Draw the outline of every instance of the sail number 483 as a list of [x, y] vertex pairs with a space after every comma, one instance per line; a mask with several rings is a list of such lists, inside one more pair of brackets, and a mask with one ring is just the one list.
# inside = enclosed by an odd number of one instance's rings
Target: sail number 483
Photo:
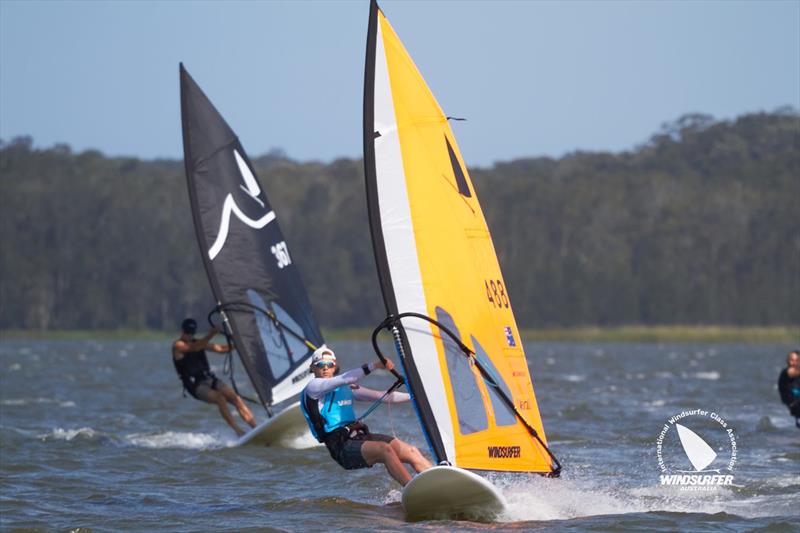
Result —
[[271, 252], [276, 258], [277, 262], [277, 266], [281, 269], [291, 264], [291, 259], [285, 241], [282, 241], [271, 247]]
[[485, 280], [486, 293], [488, 301], [495, 307], [505, 308], [509, 308], [509, 300], [504, 287], [502, 281], [498, 280]]

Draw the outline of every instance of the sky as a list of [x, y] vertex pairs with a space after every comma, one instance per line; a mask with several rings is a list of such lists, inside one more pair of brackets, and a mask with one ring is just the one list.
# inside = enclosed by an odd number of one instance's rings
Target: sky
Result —
[[[251, 158], [278, 149], [295, 160], [328, 162], [340, 157], [362, 157], [362, 99], [369, 0], [347, 1], [74, 1], [0, 0], [0, 140], [28, 134], [40, 149], [66, 142], [75, 152], [94, 148], [110, 156], [182, 159], [178, 65], [183, 64], [233, 128]], [[386, 1], [379, 2], [446, 114], [468, 119], [452, 123], [463, 157], [470, 166], [484, 166], [521, 157], [560, 156], [577, 150], [621, 152], [643, 144], [664, 125], [688, 113], [705, 113], [725, 121], [750, 112], [771, 111], [788, 105], [800, 110], [800, 1], [481, 1]]]

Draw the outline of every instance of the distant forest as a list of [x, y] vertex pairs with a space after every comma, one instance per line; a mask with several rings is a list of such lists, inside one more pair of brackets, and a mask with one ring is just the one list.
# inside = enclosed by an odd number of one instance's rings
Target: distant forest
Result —
[[[745, 115], [733, 121], [718, 121], [707, 115], [687, 115], [668, 125], [635, 150], [621, 153], [574, 152], [559, 159], [544, 157], [515, 160], [469, 170], [490, 227], [520, 327], [527, 328], [582, 325], [663, 324], [800, 325], [800, 113], [789, 107], [775, 112]], [[183, 316], [205, 317], [213, 302], [193, 230], [182, 161], [107, 157], [96, 151], [74, 153], [66, 144], [38, 150], [26, 136], [0, 144], [0, 244], [0, 329], [89, 329], [146, 328], [174, 331]], [[324, 327], [372, 326], [384, 317], [368, 226], [361, 160], [341, 159], [328, 163], [293, 161], [276, 152], [252, 159], [305, 281], [317, 318]]]

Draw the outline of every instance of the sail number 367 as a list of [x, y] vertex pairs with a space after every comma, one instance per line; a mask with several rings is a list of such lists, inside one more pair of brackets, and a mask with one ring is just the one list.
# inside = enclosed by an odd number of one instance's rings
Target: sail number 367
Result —
[[488, 301], [495, 307], [505, 308], [509, 308], [509, 300], [504, 287], [502, 281], [498, 280], [485, 280], [486, 293]]
[[271, 247], [271, 252], [275, 257], [277, 261], [277, 266], [281, 269], [291, 264], [291, 259], [285, 241], [282, 241]]

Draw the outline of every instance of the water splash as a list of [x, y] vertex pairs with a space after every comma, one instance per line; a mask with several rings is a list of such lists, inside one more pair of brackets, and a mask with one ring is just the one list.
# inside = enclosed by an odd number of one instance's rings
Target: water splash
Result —
[[711, 380], [715, 381], [720, 379], [721, 375], [718, 371], [702, 371], [694, 373], [693, 377], [700, 379]]
[[204, 433], [180, 432], [169, 431], [160, 433], [137, 433], [128, 435], [124, 437], [124, 441], [129, 444], [138, 447], [157, 449], [187, 449], [198, 450], [217, 449], [235, 446], [236, 440], [232, 439]]
[[48, 434], [39, 435], [38, 437], [43, 440], [53, 439], [58, 440], [72, 441], [77, 438], [82, 438], [93, 439], [99, 436], [101, 434], [89, 426], [76, 429], [71, 429], [55, 428]]
[[304, 431], [301, 433], [287, 436], [281, 439], [278, 444], [282, 447], [293, 449], [307, 449], [322, 446], [324, 445], [318, 442], [310, 433], [309, 431]]
[[[490, 478], [504, 495], [508, 503], [506, 512], [498, 519], [503, 522], [561, 520], [603, 515], [661, 512], [688, 513], [726, 513], [753, 518], [791, 513], [791, 504], [784, 498], [770, 498], [763, 501], [740, 497], [740, 487], [721, 487], [717, 490], [704, 492], [681, 492], [674, 487], [664, 487], [657, 484], [657, 479], [651, 486], [639, 487], [628, 487], [610, 480], [602, 484], [596, 479], [549, 479], [539, 476], [517, 476], [506, 474], [497, 474]], [[787, 476], [776, 481], [781, 487], [791, 487], [800, 484], [800, 476]]]
[[561, 479], [549, 479], [538, 476], [523, 476], [515, 478], [504, 474], [502, 478], [493, 480], [507, 500], [507, 509], [498, 519], [504, 522], [556, 520], [599, 515], [620, 514], [647, 511], [645, 507], [637, 504], [609, 489], [602, 489], [590, 483]]
[[392, 489], [382, 498], [381, 503], [383, 505], [396, 504], [402, 502], [402, 491], [399, 489]]

